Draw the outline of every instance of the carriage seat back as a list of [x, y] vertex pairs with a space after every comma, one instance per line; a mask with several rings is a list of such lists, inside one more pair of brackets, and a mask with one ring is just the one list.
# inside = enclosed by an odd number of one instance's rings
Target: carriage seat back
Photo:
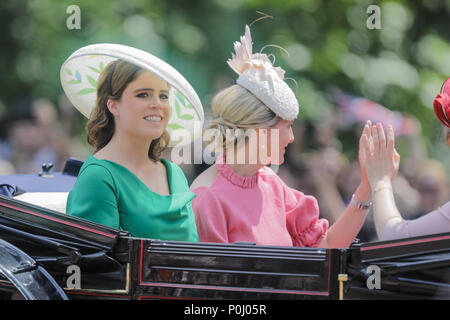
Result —
[[62, 213], [66, 213], [66, 205], [69, 192], [27, 192], [14, 197], [14, 199], [49, 209]]

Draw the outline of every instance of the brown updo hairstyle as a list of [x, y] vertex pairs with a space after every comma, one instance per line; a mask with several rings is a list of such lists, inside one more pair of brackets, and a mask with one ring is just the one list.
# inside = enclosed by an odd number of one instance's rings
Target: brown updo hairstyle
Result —
[[[107, 107], [107, 103], [108, 99], [120, 100], [123, 92], [129, 84], [134, 81], [143, 69], [133, 64], [120, 60], [115, 60], [107, 65], [99, 77], [97, 84], [97, 95], [96, 104], [90, 116], [87, 126], [87, 141], [94, 149], [94, 153], [98, 151], [108, 144], [112, 137], [115, 131], [115, 124], [114, 117]], [[162, 153], [168, 145], [170, 140], [170, 136], [166, 129], [159, 138], [152, 140], [148, 153], [149, 158], [155, 161], [159, 161]]]

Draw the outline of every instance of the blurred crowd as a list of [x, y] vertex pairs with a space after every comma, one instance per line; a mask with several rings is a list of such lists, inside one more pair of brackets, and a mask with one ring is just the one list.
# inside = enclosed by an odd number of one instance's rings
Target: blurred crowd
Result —
[[4, 107], [0, 115], [0, 175], [23, 174], [36, 174], [40, 172], [43, 164], [52, 165], [52, 171], [62, 171], [67, 159], [72, 156], [77, 157], [84, 156], [88, 152], [87, 147], [83, 147], [81, 143], [77, 141], [77, 132], [73, 115], [76, 110], [66, 101], [62, 101], [57, 108], [49, 99], [37, 99], [32, 101], [26, 101], [16, 104], [13, 114], [7, 114]]
[[[344, 210], [360, 181], [361, 172], [357, 153], [359, 136], [362, 130], [363, 122], [357, 122], [351, 125], [344, 125], [340, 116], [315, 122], [298, 118], [294, 126], [295, 141], [287, 148], [284, 165], [275, 168], [288, 186], [314, 196], [318, 199], [321, 216], [333, 223]], [[56, 106], [50, 101], [45, 99], [39, 99], [18, 106], [16, 114], [12, 116], [0, 112], [0, 175], [21, 174], [36, 174], [41, 171], [43, 164], [53, 163], [53, 171], [62, 171], [68, 158], [73, 157], [85, 160], [90, 151], [85, 140], [85, 132], [75, 125], [74, 116], [75, 109], [65, 99]], [[447, 202], [450, 197], [450, 188], [446, 170], [440, 162], [429, 158], [422, 143], [423, 139], [419, 125], [417, 130], [413, 130], [405, 138], [409, 151], [407, 155], [402, 154], [400, 170], [394, 181], [394, 190], [397, 205], [404, 219], [415, 219], [433, 210]], [[377, 237], [372, 217], [370, 212], [358, 237], [363, 242], [377, 241]], [[190, 184], [198, 174], [207, 168], [207, 164], [180, 164]], [[343, 146], [343, 139], [348, 146]], [[354, 152], [348, 153], [348, 148]]]

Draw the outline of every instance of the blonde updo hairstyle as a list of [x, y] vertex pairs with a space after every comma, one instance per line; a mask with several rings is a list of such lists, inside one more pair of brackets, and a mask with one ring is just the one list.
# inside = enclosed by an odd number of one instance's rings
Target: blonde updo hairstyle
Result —
[[[107, 103], [108, 99], [120, 100], [124, 91], [129, 83], [133, 82], [143, 70], [137, 66], [121, 60], [115, 60], [107, 65], [99, 77], [97, 84], [97, 98], [95, 107], [90, 116], [87, 126], [87, 143], [93, 147], [95, 153], [108, 144], [112, 137], [115, 131], [115, 124], [114, 117], [107, 107]], [[149, 158], [155, 161], [160, 160], [161, 155], [168, 145], [170, 140], [170, 136], [166, 129], [159, 138], [152, 140], [148, 153]]]
[[236, 84], [225, 89], [216, 94], [212, 101], [211, 106], [213, 114], [213, 118], [206, 130], [217, 130], [215, 135], [220, 137], [218, 144], [213, 143], [209, 145], [210, 149], [215, 152], [226, 149], [227, 141], [226, 142], [227, 130], [234, 130], [234, 145], [241, 143], [247, 137], [246, 133], [248, 129], [254, 129], [269, 128], [276, 125], [281, 119], [259, 99], [246, 89]]

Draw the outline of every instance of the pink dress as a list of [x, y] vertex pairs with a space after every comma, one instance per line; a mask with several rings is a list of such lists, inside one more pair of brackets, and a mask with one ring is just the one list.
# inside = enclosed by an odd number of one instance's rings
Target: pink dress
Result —
[[269, 167], [261, 168], [256, 175], [249, 177], [244, 177], [237, 174], [227, 165], [221, 161], [217, 161], [218, 173], [214, 182], [210, 187], [199, 187], [192, 191], [198, 195], [192, 201], [200, 242], [232, 243], [237, 241], [246, 242], [254, 242], [259, 245], [290, 246], [317, 247], [325, 235], [328, 228], [328, 221], [324, 219], [319, 219], [319, 210], [317, 200], [313, 197], [288, 187]]

